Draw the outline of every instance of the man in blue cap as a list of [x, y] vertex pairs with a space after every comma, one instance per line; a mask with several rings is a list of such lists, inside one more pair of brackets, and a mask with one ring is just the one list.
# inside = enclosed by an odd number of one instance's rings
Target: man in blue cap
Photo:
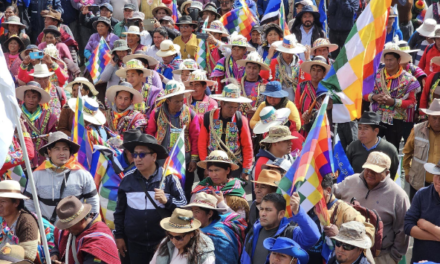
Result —
[[266, 249], [270, 251], [269, 264], [307, 264], [309, 260], [309, 257], [306, 251], [300, 247], [300, 245], [291, 239], [284, 237], [280, 237], [276, 238], [268, 238], [264, 240], [263, 244]]

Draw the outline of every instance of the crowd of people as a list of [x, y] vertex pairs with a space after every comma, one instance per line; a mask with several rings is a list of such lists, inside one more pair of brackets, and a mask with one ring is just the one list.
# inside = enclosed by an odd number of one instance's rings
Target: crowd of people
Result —
[[[279, 185], [297, 159], [301, 158], [301, 150], [322, 104], [330, 114], [333, 109], [332, 101], [324, 103], [325, 94], [318, 94], [318, 85], [330, 71], [352, 29], [369, 0], [326, 0], [328, 26], [321, 21], [320, 0], [283, 0], [287, 30], [278, 17], [269, 20], [265, 15], [272, 0], [189, 0], [185, 1], [157, 0], [0, 0], [1, 21], [0, 40], [4, 60], [14, 81], [16, 97], [22, 111], [20, 124], [25, 143], [15, 134], [0, 175], [0, 263], [44, 263], [49, 257], [54, 264], [119, 264], [182, 264], [186, 263], [313, 264], [387, 264], [404, 262], [409, 251], [411, 263], [427, 261], [440, 263], [440, 128], [440, 2], [433, 0], [416, 0], [409, 12], [391, 7], [386, 25], [386, 39], [379, 67], [374, 76], [374, 87], [364, 87], [362, 115], [360, 119], [336, 125], [328, 114], [333, 142], [337, 135], [354, 174], [340, 180], [341, 171], [327, 174], [313, 187], [323, 191], [329, 222], [325, 226], [318, 206], [307, 212], [301, 204], [304, 198], [294, 191], [288, 200]], [[83, 103], [82, 116], [90, 145], [110, 150], [111, 159], [120, 167], [122, 179], [117, 187], [117, 198], [111, 206], [108, 193], [78, 159], [81, 146], [74, 140], [73, 132], [78, 124], [76, 114], [79, 96]], [[243, 4], [257, 22], [250, 32], [229, 32], [222, 17]], [[92, 60], [104, 40], [109, 50], [110, 61], [98, 67], [99, 77], [84, 66]], [[183, 148], [178, 160], [185, 173], [165, 169], [165, 159], [171, 158], [176, 145]], [[31, 169], [37, 193], [24, 182], [30, 175]], [[395, 181], [402, 177], [409, 186], [409, 194]], [[45, 256], [42, 235], [46, 237], [51, 256]], [[15, 167], [24, 170], [21, 180], [14, 179]], [[102, 205], [113, 212], [110, 226]], [[207, 52], [201, 63], [199, 51], [202, 44]], [[43, 227], [39, 226], [37, 211], [41, 211]], [[26, 168], [24, 159], [30, 159], [30, 168]], [[407, 14], [414, 19], [405, 22]], [[410, 237], [414, 246], [409, 250]]]

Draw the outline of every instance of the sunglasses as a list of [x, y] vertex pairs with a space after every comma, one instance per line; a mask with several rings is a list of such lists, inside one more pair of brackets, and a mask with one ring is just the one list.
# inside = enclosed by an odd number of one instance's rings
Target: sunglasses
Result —
[[335, 239], [335, 245], [338, 247], [342, 247], [344, 250], [349, 251], [354, 250], [356, 247], [352, 245], [346, 244], [339, 241], [336, 241]]
[[154, 152], [133, 152], [132, 154], [133, 158], [137, 158], [138, 157], [142, 159], [146, 157], [149, 154], [154, 154]]
[[177, 241], [183, 241], [183, 240], [187, 234], [180, 235], [178, 236], [174, 236], [170, 234], [167, 234], [168, 238], [171, 240], [175, 239]]

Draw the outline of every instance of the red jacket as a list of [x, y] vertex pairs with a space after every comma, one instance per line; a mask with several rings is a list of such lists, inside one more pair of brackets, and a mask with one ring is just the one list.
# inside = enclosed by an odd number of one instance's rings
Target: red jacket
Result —
[[424, 52], [418, 66], [420, 68], [429, 76], [432, 73], [431, 68], [431, 59], [437, 56], [440, 56], [440, 52], [435, 44], [435, 43], [428, 46], [427, 47]]

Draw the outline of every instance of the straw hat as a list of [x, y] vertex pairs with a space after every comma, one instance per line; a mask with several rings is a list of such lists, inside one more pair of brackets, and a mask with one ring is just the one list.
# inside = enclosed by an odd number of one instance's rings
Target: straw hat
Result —
[[247, 38], [242, 35], [240, 35], [236, 32], [233, 32], [230, 38], [230, 42], [227, 44], [223, 45], [223, 47], [233, 49], [231, 48], [235, 46], [240, 47], [244, 47], [248, 50], [246, 51], [255, 51], [256, 49], [249, 45], [247, 39]]
[[279, 180], [280, 182], [281, 180], [281, 174], [277, 171], [276, 170], [262, 169], [260, 173], [257, 181], [251, 181], [251, 182], [268, 185], [276, 187], [278, 187]]
[[184, 2], [183, 3], [180, 8], [180, 12], [183, 16], [186, 5], [188, 5], [188, 3], [191, 7], [191, 2], [193, 1], [189, 0]]
[[61, 13], [55, 10], [51, 9], [47, 10], [44, 10], [40, 13], [43, 18], [48, 17], [56, 20], [62, 23], [63, 21]]
[[207, 86], [212, 86], [216, 84], [216, 82], [208, 79], [206, 75], [206, 71], [202, 70], [195, 70], [194, 72], [193, 70], [189, 76], [189, 80], [184, 82], [185, 87], [186, 86], [190, 85], [191, 82], [206, 82]]
[[29, 74], [30, 76], [39, 78], [43, 78], [52, 76], [55, 73], [53, 72], [49, 72], [49, 70], [46, 64], [37, 64], [35, 65], [34, 66], [34, 72]]
[[314, 65], [318, 65], [325, 68], [326, 72], [324, 73], [328, 73], [328, 70], [329, 72], [331, 66], [328, 64], [326, 59], [322, 56], [315, 56], [311, 61], [307, 61], [302, 63], [300, 66], [301, 69], [305, 72], [310, 74], [311, 68]]
[[426, 114], [429, 115], [436, 116], [440, 116], [440, 99], [434, 99], [431, 104], [430, 103], [429, 109], [421, 108], [420, 110]]
[[56, 213], [58, 217], [58, 220], [55, 225], [58, 229], [63, 230], [67, 229], [77, 224], [87, 216], [91, 210], [91, 204], [82, 204], [78, 198], [74, 196], [67, 196], [61, 200], [58, 204], [56, 208]]
[[122, 32], [123, 36], [124, 35], [132, 34], [141, 36], [143, 34], [140, 31], [139, 27], [137, 26], [131, 26], [129, 27], [127, 32]]
[[195, 194], [193, 199], [190, 204], [180, 207], [183, 208], [190, 208], [194, 206], [196, 207], [200, 207], [204, 208], [221, 212], [225, 212], [228, 210], [225, 208], [218, 208], [217, 205], [218, 201], [216, 197], [214, 195], [205, 193], [206, 192], [200, 192]]
[[134, 11], [132, 17], [131, 17], [126, 20], [131, 20], [129, 21], [135, 20], [139, 20], [144, 21], [145, 17], [145, 14], [139, 11]]
[[133, 94], [133, 104], [137, 104], [142, 102], [143, 98], [141, 94], [138, 90], [134, 89], [132, 85], [130, 83], [126, 82], [122, 82], [118, 85], [114, 85], [107, 89], [106, 94], [107, 99], [110, 103], [114, 103], [115, 95], [116, 97], [117, 92], [121, 91], [125, 91], [130, 93]]
[[374, 151], [369, 154], [367, 160], [362, 167], [362, 168], [367, 169], [365, 168], [372, 170], [377, 173], [380, 173], [387, 169], [389, 170], [391, 165], [391, 161], [388, 155], [382, 152], [376, 151]]
[[197, 164], [198, 167], [205, 169], [207, 169], [207, 163], [210, 162], [223, 163], [230, 164], [231, 166], [231, 170], [233, 171], [239, 169], [239, 166], [232, 162], [228, 155], [225, 151], [221, 150], [213, 150], [204, 161], [199, 161]]
[[[89, 97], [85, 97], [83, 98], [84, 102], [83, 114], [84, 120], [96, 125], [104, 125], [106, 122], [106, 118], [104, 114], [100, 111], [98, 102], [94, 99]], [[77, 98], [72, 98], [68, 100], [68, 104], [71, 110], [74, 112], [76, 111]]]
[[199, 70], [200, 68], [196, 61], [195, 61], [192, 59], [185, 59], [180, 63], [179, 68], [178, 70], [173, 70], [172, 73], [175, 74], [182, 74], [183, 69], [184, 70], [191, 71]]
[[390, 42], [389, 42], [385, 44], [381, 59], [381, 62], [384, 62], [384, 58], [386, 54], [391, 53], [395, 53], [399, 55], [400, 55], [401, 60], [400, 62], [401, 64], [410, 62], [412, 59], [411, 55], [401, 50], [400, 49], [398, 45], [398, 44]]
[[185, 90], [185, 87], [183, 83], [174, 80], [170, 80], [166, 85], [164, 91], [164, 95], [156, 99], [156, 102], [159, 101], [172, 97], [183, 94], [194, 92], [194, 90]]
[[277, 126], [271, 127], [269, 130], [268, 136], [261, 141], [260, 140], [260, 144], [263, 143], [275, 143], [288, 140], [294, 139], [298, 138], [296, 137], [291, 135], [291, 133], [288, 127], [283, 125], [279, 125]]
[[11, 245], [10, 243], [6, 243], [0, 250], [0, 264], [9, 264], [16, 263], [14, 264], [31, 263], [26, 261], [25, 260], [25, 252], [23, 246], [17, 245]]
[[194, 218], [192, 211], [178, 208], [176, 208], [173, 212], [171, 216], [163, 219], [160, 222], [161, 227], [165, 230], [169, 232], [178, 233], [185, 233], [193, 231], [199, 229], [201, 225], [200, 221]]
[[429, 173], [433, 174], [434, 175], [440, 175], [440, 160], [437, 164], [431, 163], [425, 163], [424, 166], [425, 170]]
[[21, 52], [25, 49], [24, 44], [22, 40], [19, 36], [15, 35], [10, 36], [4, 43], [4, 46], [7, 47], [7, 48], [9, 52], [9, 48], [8, 46], [10, 41], [15, 40], [16, 40], [19, 45], [20, 45], [19, 52]]
[[241, 96], [241, 91], [240, 87], [235, 84], [231, 83], [231, 84], [226, 85], [223, 89], [221, 94], [210, 95], [210, 97], [216, 100], [229, 102], [242, 103], [250, 103], [253, 101], [252, 100], [246, 97]]
[[17, 25], [21, 28], [19, 29], [26, 29], [26, 25], [25, 25], [20, 22], [20, 18], [17, 16], [10, 16], [6, 21], [1, 24], [2, 28], [3, 27], [10, 25]]
[[229, 35], [229, 34], [225, 28], [223, 24], [220, 20], [215, 20], [213, 21], [212, 21], [209, 28], [205, 29], [203, 29], [207, 32], [219, 33], [222, 34], [222, 37], [228, 37]]
[[0, 197], [5, 198], [19, 199], [24, 200], [28, 200], [29, 198], [21, 193], [21, 187], [19, 182], [14, 180], [3, 180], [1, 181], [0, 182], [0, 188], [1, 192], [0, 193]]
[[160, 3], [157, 7], [153, 8], [152, 13], [154, 17], [156, 17], [157, 11], [160, 9], [164, 9], [166, 11], [167, 15], [172, 16], [172, 10], [163, 3]]
[[314, 54], [314, 51], [319, 48], [327, 47], [329, 50], [329, 52], [332, 52], [338, 49], [338, 46], [339, 45], [330, 43], [328, 39], [324, 38], [319, 38], [314, 41], [313, 46], [311, 50], [311, 54]]
[[295, 35], [291, 34], [292, 35], [284, 36], [283, 40], [272, 43], [276, 48], [276, 50], [282, 53], [295, 54], [304, 53], [306, 50], [305, 46], [299, 43], [298, 42]]
[[264, 62], [263, 58], [255, 51], [253, 51], [248, 54], [245, 59], [241, 59], [237, 61], [237, 64], [242, 67], [246, 67], [247, 62], [248, 63], [252, 63], [260, 65], [261, 69], [259, 70], [270, 70], [270, 67], [266, 64]]
[[144, 67], [141, 61], [136, 59], [131, 59], [133, 60], [130, 60], [125, 63], [125, 67], [119, 69], [115, 72], [118, 77], [124, 78], [128, 77], [126, 75], [127, 71], [132, 70], [138, 70], [143, 72], [144, 76], [145, 77], [151, 75], [152, 75], [152, 71], [148, 69], [144, 68]]
[[277, 110], [272, 106], [266, 106], [261, 110], [259, 115], [261, 120], [257, 122], [253, 130], [254, 134], [262, 134], [268, 132], [270, 128], [276, 126], [284, 124], [285, 122], [288, 118], [291, 112], [291, 110], [287, 108], [282, 108]]
[[68, 136], [64, 133], [60, 131], [55, 131], [57, 132], [50, 133], [48, 139], [48, 143], [40, 148], [38, 151], [44, 157], [47, 153], [47, 148], [51, 146], [56, 144], [58, 142], [64, 142], [68, 144], [71, 152], [70, 155], [76, 154], [79, 150], [80, 146], [76, 143], [70, 140]]
[[415, 30], [422, 36], [425, 37], [433, 37], [436, 27], [437, 23], [436, 20], [435, 20], [431, 18], [426, 18], [423, 22], [423, 24]]
[[44, 104], [49, 102], [51, 98], [50, 94], [42, 88], [40, 84], [34, 81], [30, 81], [32, 82], [28, 82], [26, 85], [16, 88], [16, 96], [19, 100], [24, 101], [24, 95], [26, 91], [31, 90], [38, 92], [41, 96], [40, 104]]
[[76, 84], [82, 84], [88, 87], [92, 94], [93, 95], [95, 96], [100, 93], [96, 90], [96, 89], [94, 85], [90, 82], [89, 82], [87, 78], [81, 77], [76, 77], [72, 82], [68, 83], [64, 89], [64, 90], [70, 92], [68, 93], [72, 93], [73, 86]]
[[143, 59], [148, 61], [148, 65], [151, 66], [157, 65], [159, 62], [159, 61], [152, 57], [145, 54], [143, 51], [139, 50], [133, 54], [125, 56], [124, 55], [123, 62], [123, 63], [127, 63], [129, 60], [136, 59]]
[[364, 224], [356, 221], [351, 221], [342, 224], [339, 231], [338, 235], [330, 238], [359, 248], [366, 249], [371, 249], [372, 243], [369, 237], [367, 236]]
[[165, 57], [177, 54], [180, 52], [180, 46], [176, 44], [175, 44], [170, 40], [165, 40], [161, 42], [160, 46], [160, 50], [155, 54], [160, 57]]

